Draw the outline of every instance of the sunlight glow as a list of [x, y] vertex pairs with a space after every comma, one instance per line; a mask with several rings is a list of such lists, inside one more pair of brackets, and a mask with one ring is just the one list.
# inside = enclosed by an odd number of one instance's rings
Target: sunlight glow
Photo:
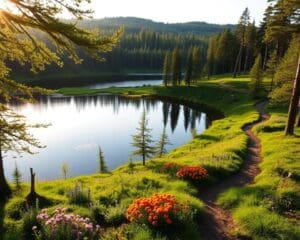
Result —
[[15, 7], [14, 3], [10, 2], [12, 1], [6, 0], [0, 0], [0, 15], [2, 11], [12, 12], [16, 12], [17, 8]]
[[102, 1], [92, 0], [90, 7], [94, 12], [93, 18], [113, 17], [124, 16], [138, 17], [171, 23], [177, 22], [200, 21], [205, 21], [211, 23], [225, 24], [230, 23], [236, 24], [240, 16], [245, 8], [248, 7], [250, 11], [252, 20], [254, 18], [257, 23], [263, 18], [263, 13], [267, 6], [267, 0], [184, 0], [186, 1], [178, 0], [163, 0], [165, 1], [157, 0], [148, 1], [142, 0], [118, 0]]

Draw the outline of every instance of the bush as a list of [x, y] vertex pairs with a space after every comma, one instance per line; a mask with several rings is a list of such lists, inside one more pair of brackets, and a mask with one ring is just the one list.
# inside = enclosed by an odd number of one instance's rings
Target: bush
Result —
[[87, 206], [86, 205], [90, 204], [90, 190], [89, 188], [85, 191], [82, 184], [81, 183], [81, 187], [77, 182], [74, 187], [74, 189], [71, 189], [68, 194], [69, 202], [70, 203], [72, 204], [83, 205]]
[[141, 181], [136, 184], [136, 189], [141, 191], [144, 190], [153, 189], [157, 189], [161, 188], [161, 185], [159, 181], [155, 180], [145, 177], [141, 179]]
[[124, 214], [124, 213], [126, 210], [126, 208], [122, 205], [116, 205], [116, 206], [112, 208], [108, 208], [106, 213], [105, 216], [106, 223], [111, 226], [117, 226], [125, 222], [126, 222], [126, 218]]
[[100, 225], [105, 225], [106, 223], [105, 218], [104, 209], [100, 208], [102, 207], [96, 206], [92, 206], [91, 209], [91, 218], [92, 218], [94, 222], [98, 223]]
[[48, 215], [47, 211], [44, 209], [38, 214], [36, 218], [41, 225], [40, 229], [37, 225], [32, 226], [32, 230], [37, 239], [42, 240], [51, 240], [55, 239], [60, 240], [81, 240], [85, 239], [94, 240], [98, 240], [100, 235], [100, 226], [98, 225], [94, 226], [89, 218], [84, 218], [79, 215], [71, 214], [67, 214], [65, 209], [57, 208], [52, 216]]
[[176, 174], [180, 167], [181, 166], [176, 163], [170, 162], [172, 163], [167, 163], [162, 166], [160, 170], [160, 172], [169, 174], [170, 176], [175, 177], [176, 177]]
[[200, 166], [183, 166], [177, 171], [176, 175], [177, 177], [189, 180], [200, 180], [207, 177], [208, 176], [207, 171], [206, 169]]
[[154, 227], [160, 227], [165, 228], [170, 225], [177, 221], [178, 222], [182, 221], [184, 218], [188, 216], [189, 210], [188, 206], [180, 203], [176, 200], [175, 196], [168, 194], [154, 194], [153, 196], [146, 198], [140, 198], [135, 200], [129, 207], [126, 212], [127, 219], [131, 222], [136, 222], [150, 225]]
[[35, 209], [30, 208], [27, 212], [24, 213], [22, 220], [22, 224], [21, 229], [22, 227], [23, 238], [21, 239], [29, 240], [34, 239], [34, 235], [32, 231], [32, 226], [39, 226], [39, 224], [37, 220], [37, 210]]
[[16, 220], [20, 220], [24, 211], [26, 210], [25, 206], [25, 202], [23, 198], [15, 198], [11, 200], [10, 200], [8, 204], [6, 205], [5, 210], [7, 215], [11, 218]]

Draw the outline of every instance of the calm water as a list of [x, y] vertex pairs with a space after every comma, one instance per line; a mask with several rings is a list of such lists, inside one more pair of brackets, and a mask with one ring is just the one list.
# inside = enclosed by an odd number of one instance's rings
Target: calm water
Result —
[[104, 152], [106, 162], [109, 169], [115, 168], [126, 162], [133, 149], [131, 145], [132, 139], [132, 135], [135, 134], [143, 109], [146, 110], [149, 121], [149, 126], [152, 130], [153, 140], [158, 140], [163, 128], [165, 127], [172, 145], [167, 146], [168, 151], [189, 141], [192, 137], [192, 129], [195, 129], [197, 133], [204, 131], [208, 124], [206, 114], [181, 105], [150, 99], [130, 99], [118, 96], [108, 95], [101, 95], [97, 96], [73, 97], [49, 97], [39, 101], [39, 103], [14, 106], [15, 110], [26, 116], [28, 123], [51, 123], [50, 127], [43, 129], [35, 129], [31, 130], [32, 134], [40, 140], [47, 148], [36, 150], [40, 153], [33, 155], [14, 156], [8, 152], [4, 162], [5, 166], [6, 176], [11, 179], [13, 169], [16, 163], [21, 171], [25, 180], [28, 180], [29, 167], [33, 167], [39, 180], [61, 178], [61, 165], [66, 162], [69, 166], [71, 176], [94, 173], [97, 171], [98, 165], [97, 156], [99, 144]]
[[90, 88], [95, 89], [106, 88], [115, 86], [116, 87], [132, 87], [148, 85], [154, 86], [163, 84], [161, 79], [157, 79], [155, 80], [135, 80], [119, 81], [109, 82], [99, 83], [93, 84], [89, 86]]

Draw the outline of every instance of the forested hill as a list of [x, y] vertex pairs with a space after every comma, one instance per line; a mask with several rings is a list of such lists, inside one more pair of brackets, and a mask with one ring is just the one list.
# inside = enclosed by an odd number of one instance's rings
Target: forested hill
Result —
[[111, 52], [102, 54], [106, 61], [102, 62], [97, 61], [91, 58], [79, 50], [79, 57], [84, 60], [81, 65], [75, 64], [66, 57], [63, 57], [65, 64], [63, 69], [56, 66], [48, 66], [45, 72], [33, 76], [26, 67], [16, 65], [12, 66], [17, 79], [29, 81], [43, 79], [51, 79], [52, 84], [55, 78], [61, 84], [66, 84], [68, 78], [74, 82], [74, 78], [80, 78], [81, 83], [83, 78], [89, 79], [92, 76], [129, 73], [149, 73], [151, 72], [160, 73], [162, 69], [164, 59], [166, 52], [170, 52], [177, 46], [180, 50], [182, 66], [185, 66], [188, 52], [196, 48], [199, 61], [199, 66], [203, 67], [206, 61], [206, 57], [209, 37], [218, 33], [224, 32], [224, 29], [232, 29], [235, 25], [220, 25], [197, 22], [170, 24], [160, 23], [145, 19], [130, 17], [111, 18], [84, 20], [78, 24], [84, 28], [99, 28], [103, 34], [110, 34], [117, 28], [124, 27], [125, 31], [118, 44]]
[[179, 33], [177, 34], [187, 33], [191, 33], [199, 35], [210, 35], [221, 32], [225, 29], [231, 29], [231, 30], [235, 29], [235, 25], [231, 24], [223, 25], [214, 24], [210, 24], [205, 22], [198, 22], [176, 23], [165, 23], [152, 21], [152, 20], [133, 17], [117, 17], [113, 18], [105, 18], [101, 19], [85, 20], [79, 24], [85, 27], [93, 27], [100, 28], [104, 30], [108, 30], [117, 28], [121, 26], [124, 26], [126, 33], [136, 33], [143, 29], [147, 29], [152, 30], [158, 32]]

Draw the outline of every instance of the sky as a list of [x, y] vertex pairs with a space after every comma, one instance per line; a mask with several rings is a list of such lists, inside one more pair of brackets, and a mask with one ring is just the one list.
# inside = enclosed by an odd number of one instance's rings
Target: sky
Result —
[[258, 24], [262, 20], [263, 14], [267, 6], [267, 0], [150, 0], [108, 0], [104, 1], [98, 0], [92, 0], [90, 8], [94, 10], [94, 18], [112, 17], [123, 16], [139, 17], [167, 23], [197, 21], [203, 21], [211, 23], [224, 24], [231, 23], [235, 24], [238, 20], [245, 8], [248, 7], [251, 14], [251, 18], [255, 20]]
[[[258, 23], [262, 20], [264, 11], [268, 5], [266, 0], [92, 0], [92, 3], [86, 6], [94, 11], [93, 18], [115, 17], [124, 16], [137, 17], [149, 19], [156, 21], [170, 23], [196, 21], [204, 21], [210, 23], [225, 24], [229, 23], [236, 24], [244, 9], [248, 7], [251, 14], [251, 19], [254, 19]], [[0, 8], [3, 7], [8, 0], [0, 0]], [[68, 18], [65, 14], [63, 17]]]

